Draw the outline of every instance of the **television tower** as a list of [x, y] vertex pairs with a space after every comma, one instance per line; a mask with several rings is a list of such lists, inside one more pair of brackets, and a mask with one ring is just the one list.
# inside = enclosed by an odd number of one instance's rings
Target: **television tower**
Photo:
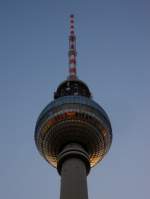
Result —
[[59, 85], [54, 95], [54, 100], [48, 104], [40, 114], [36, 124], [35, 133], [35, 143], [40, 153], [48, 163], [57, 168], [57, 170], [61, 177], [61, 186], [60, 199], [88, 199], [87, 184], [87, 176], [90, 172], [90, 168], [94, 166], [101, 161], [104, 156], [108, 151], [110, 147], [112, 139], [112, 130], [110, 121], [104, 109], [93, 100], [89, 89], [87, 85], [77, 77], [76, 64], [76, 58], [77, 54], [76, 49], [76, 37], [74, 29], [74, 17], [72, 14], [70, 17], [69, 54], [69, 77]]

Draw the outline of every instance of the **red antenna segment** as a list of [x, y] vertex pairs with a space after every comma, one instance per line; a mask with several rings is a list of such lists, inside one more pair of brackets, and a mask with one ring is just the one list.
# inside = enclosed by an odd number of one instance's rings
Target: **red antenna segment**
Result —
[[69, 43], [69, 54], [68, 52], [69, 58], [69, 79], [73, 79], [72, 80], [77, 78], [76, 73], [76, 58], [77, 54], [76, 49], [76, 38], [74, 28], [74, 15], [70, 15], [70, 28]]

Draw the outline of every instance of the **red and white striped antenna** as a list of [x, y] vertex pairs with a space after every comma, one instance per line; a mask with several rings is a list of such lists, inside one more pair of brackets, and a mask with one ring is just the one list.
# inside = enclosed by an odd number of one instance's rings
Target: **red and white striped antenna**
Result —
[[69, 79], [73, 80], [77, 79], [76, 63], [76, 58], [77, 54], [76, 49], [76, 39], [74, 27], [74, 15], [70, 15], [70, 28], [69, 43], [69, 54], [68, 52], [69, 58]]

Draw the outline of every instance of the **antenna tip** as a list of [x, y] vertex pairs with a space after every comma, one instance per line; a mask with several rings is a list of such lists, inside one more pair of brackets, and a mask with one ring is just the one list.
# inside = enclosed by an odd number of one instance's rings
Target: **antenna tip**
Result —
[[71, 13], [70, 18], [74, 18], [74, 15], [72, 14]]

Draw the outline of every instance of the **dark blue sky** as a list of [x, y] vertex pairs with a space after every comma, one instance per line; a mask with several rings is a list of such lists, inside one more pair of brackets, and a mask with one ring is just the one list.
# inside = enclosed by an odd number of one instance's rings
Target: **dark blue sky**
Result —
[[89, 192], [89, 199], [96, 199], [101, 198], [105, 199], [148, 198], [150, 194], [149, 188], [150, 180], [150, 161], [149, 157], [150, 147], [150, 134], [149, 130], [150, 116], [150, 0], [128, 0], [124, 1], [114, 0], [58, 0], [12, 0], [1, 0], [0, 5], [0, 118], [0, 159], [0, 198], [7, 199], [24, 199], [28, 198], [37, 199], [59, 198], [60, 179], [55, 169], [51, 167], [41, 158], [36, 149], [34, 142], [34, 129], [37, 117], [44, 106], [52, 100], [54, 91], [60, 82], [64, 80], [68, 74], [68, 61], [67, 54], [68, 48], [69, 14], [75, 14], [77, 40], [78, 62], [78, 76], [88, 84], [93, 94], [95, 101], [102, 105], [109, 115], [112, 122], [113, 134], [113, 143], [110, 151], [101, 163], [92, 169], [88, 178]]

